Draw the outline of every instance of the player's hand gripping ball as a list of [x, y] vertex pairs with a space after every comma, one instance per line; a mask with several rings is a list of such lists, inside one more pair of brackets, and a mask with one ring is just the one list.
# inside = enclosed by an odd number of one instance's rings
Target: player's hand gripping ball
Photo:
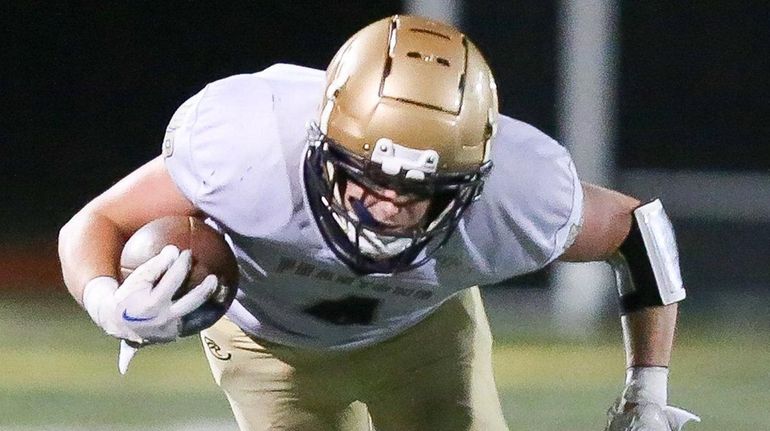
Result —
[[214, 274], [218, 277], [218, 285], [206, 302], [195, 310], [183, 316], [179, 336], [187, 336], [195, 334], [212, 325], [225, 314], [235, 297], [238, 280], [238, 267], [235, 257], [223, 236], [213, 228], [207, 225], [200, 218], [185, 216], [167, 216], [150, 222], [139, 229], [125, 244], [120, 258], [122, 282], [137, 267], [159, 253], [167, 245], [175, 245], [181, 250], [189, 249], [192, 254], [192, 266], [185, 280], [171, 299], [176, 300], [202, 282], [207, 275]]

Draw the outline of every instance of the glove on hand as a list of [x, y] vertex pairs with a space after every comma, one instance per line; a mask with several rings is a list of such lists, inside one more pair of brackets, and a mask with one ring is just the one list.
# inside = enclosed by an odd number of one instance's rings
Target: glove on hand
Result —
[[641, 403], [632, 405], [628, 404], [623, 405], [623, 401], [619, 399], [608, 411], [608, 425], [605, 431], [679, 431], [683, 429], [684, 424], [692, 420], [696, 422], [701, 422], [699, 417], [685, 410], [670, 406], [660, 406], [654, 403]]
[[667, 385], [668, 369], [663, 367], [635, 367], [628, 371], [626, 386], [621, 396], [608, 411], [608, 424], [604, 431], [681, 431], [684, 425], [690, 421], [701, 422], [699, 417], [685, 410], [666, 405], [667, 401]]
[[162, 343], [173, 341], [178, 337], [182, 317], [200, 307], [217, 288], [217, 279], [216, 275], [209, 275], [197, 286], [173, 303], [171, 298], [183, 283], [191, 267], [192, 261], [191, 251], [187, 250], [180, 252], [176, 246], [168, 245], [160, 253], [138, 267], [129, 275], [121, 286], [113, 277], [96, 277], [85, 286], [83, 302], [86, 309], [94, 322], [109, 335], [141, 344]]

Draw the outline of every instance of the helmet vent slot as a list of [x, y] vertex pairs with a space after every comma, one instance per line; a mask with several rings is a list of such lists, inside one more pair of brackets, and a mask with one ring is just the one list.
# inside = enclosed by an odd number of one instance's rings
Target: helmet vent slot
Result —
[[[417, 59], [421, 59], [425, 61], [434, 61], [440, 65], [446, 67], [451, 67], [451, 63], [448, 59], [441, 57], [436, 57], [432, 55], [428, 56], [423, 56], [423, 54], [417, 51], [410, 51], [406, 53], [407, 58], [408, 57]], [[391, 65], [386, 62], [386, 69]], [[390, 58], [387, 59], [390, 60]]]
[[447, 35], [434, 31], [426, 29], [416, 28], [412, 28], [408, 31], [427, 34], [448, 40], [452, 39]]

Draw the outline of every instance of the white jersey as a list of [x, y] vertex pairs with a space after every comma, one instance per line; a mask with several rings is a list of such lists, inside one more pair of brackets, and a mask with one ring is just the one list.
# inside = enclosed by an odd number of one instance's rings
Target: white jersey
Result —
[[569, 243], [582, 216], [582, 190], [570, 156], [566, 150], [536, 128], [501, 115], [490, 155], [494, 165], [480, 198], [469, 207], [449, 241], [427, 262], [418, 268], [394, 274], [357, 275], [335, 256], [324, 240], [307, 201], [302, 172], [306, 146], [306, 124], [317, 117], [325, 80], [324, 71], [280, 64], [254, 74], [233, 76], [210, 84], [180, 107], [170, 122], [164, 142], [166, 166], [177, 187], [227, 235], [240, 266], [239, 292], [227, 316], [249, 334], [277, 343], [319, 349], [352, 348], [386, 339], [419, 322], [455, 293], [470, 286], [493, 283], [539, 269], [558, 257]]

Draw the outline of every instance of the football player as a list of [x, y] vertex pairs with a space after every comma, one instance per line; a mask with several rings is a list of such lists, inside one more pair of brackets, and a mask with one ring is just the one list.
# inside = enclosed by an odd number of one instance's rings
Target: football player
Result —
[[286, 64], [213, 82], [180, 106], [168, 125], [161, 155], [142, 166], [84, 207], [60, 231], [60, 254], [66, 285], [98, 325], [110, 335], [144, 345], [177, 339], [180, 317], [201, 305], [217, 284], [214, 275], [174, 303], [170, 298], [190, 269], [190, 253], [169, 246], [120, 284], [116, 264], [125, 239], [147, 222], [171, 214], [205, 217], [227, 235], [240, 267], [239, 294], [226, 316], [201, 334], [213, 375], [225, 393], [241, 430], [507, 430], [492, 375], [490, 330], [477, 287], [536, 270], [554, 261], [611, 261], [617, 269], [627, 367], [625, 390], [609, 412], [609, 430], [677, 430], [694, 415], [667, 405], [668, 368], [679, 300], [684, 298], [673, 231], [659, 200], [644, 204], [614, 191], [580, 182], [567, 150], [536, 128], [498, 113], [495, 81], [485, 60], [468, 38], [450, 26], [411, 16], [394, 16], [376, 22], [359, 31], [342, 46], [325, 72]]

